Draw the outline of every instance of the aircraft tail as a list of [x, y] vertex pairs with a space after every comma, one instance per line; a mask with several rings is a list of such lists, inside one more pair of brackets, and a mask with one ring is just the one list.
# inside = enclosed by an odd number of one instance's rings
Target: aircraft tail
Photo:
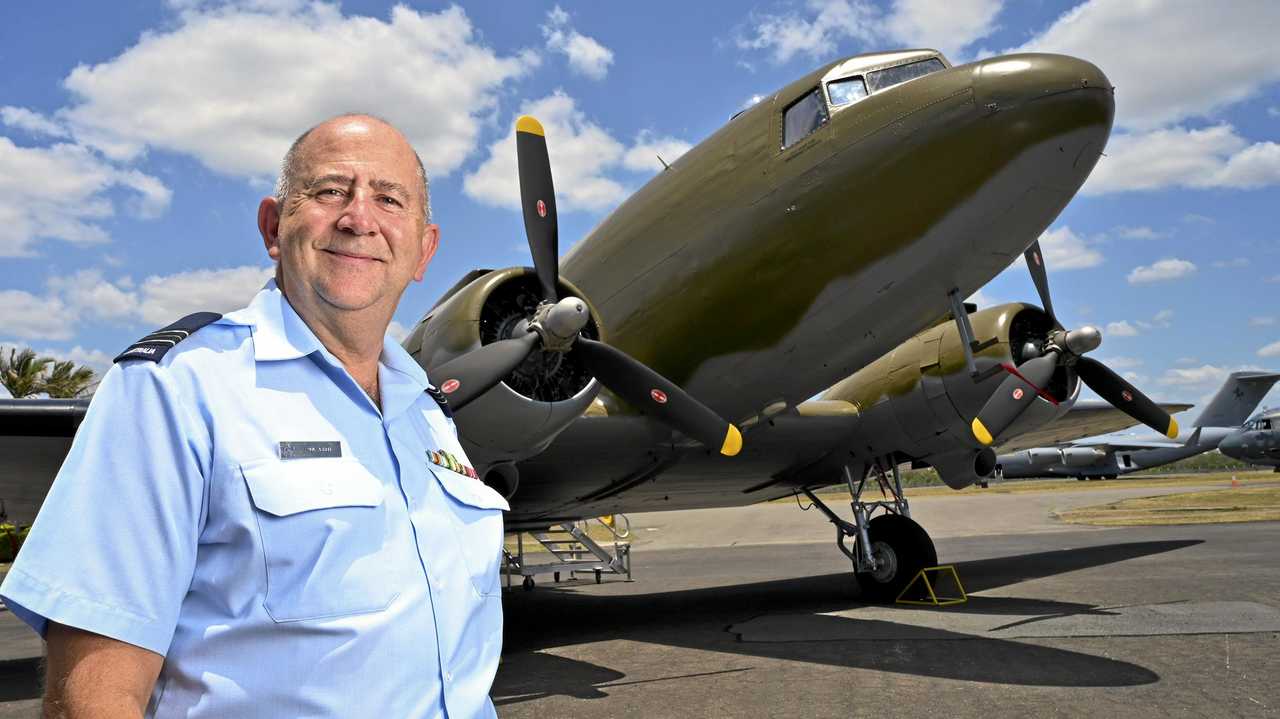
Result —
[[1262, 399], [1280, 378], [1280, 373], [1252, 371], [1242, 371], [1231, 374], [1220, 389], [1200, 414], [1196, 422], [1196, 427], [1235, 427], [1241, 425], [1254, 411]]

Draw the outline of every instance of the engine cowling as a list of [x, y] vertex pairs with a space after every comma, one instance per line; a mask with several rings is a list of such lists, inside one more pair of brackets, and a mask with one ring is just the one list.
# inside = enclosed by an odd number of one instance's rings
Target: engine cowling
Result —
[[[559, 433], [586, 410], [600, 390], [600, 386], [574, 354], [536, 350], [521, 365], [496, 386], [458, 412], [455, 419], [469, 456], [479, 468], [529, 457], [543, 450]], [[423, 317], [403, 343], [407, 351], [428, 371], [485, 344], [511, 337], [522, 321], [532, 314], [543, 294], [532, 268], [515, 267], [481, 273], [448, 295]], [[589, 339], [604, 339], [596, 309], [584, 298], [591, 316], [581, 334]], [[582, 292], [561, 277], [558, 295], [583, 297]]]
[[[1054, 324], [1039, 307], [1017, 303], [988, 308], [969, 315], [976, 339], [985, 345], [974, 355], [981, 380], [975, 380], [968, 372], [959, 332], [953, 321], [944, 321], [904, 342], [893, 351], [830, 389], [821, 399], [850, 401], [859, 412], [859, 427], [853, 452], [866, 457], [885, 456], [895, 453], [954, 471], [949, 475], [966, 486], [984, 475], [973, 470], [981, 449], [969, 425], [1007, 375], [998, 365], [1017, 366], [1039, 349], [1038, 345]], [[1040, 397], [1000, 436], [1013, 436], [1040, 426], [1064, 414], [1078, 398], [1080, 383], [1073, 375], [1060, 368], [1045, 389], [1056, 401]]]
[[923, 460], [934, 468], [945, 483], [953, 489], [961, 489], [973, 484], [990, 475], [996, 465], [996, 454], [989, 448], [980, 449], [927, 457]]
[[1095, 464], [1103, 459], [1108, 455], [1105, 451], [1097, 448], [1085, 447], [1072, 447], [1061, 450], [1061, 458], [1062, 462], [1065, 466], [1076, 467], [1087, 466]]

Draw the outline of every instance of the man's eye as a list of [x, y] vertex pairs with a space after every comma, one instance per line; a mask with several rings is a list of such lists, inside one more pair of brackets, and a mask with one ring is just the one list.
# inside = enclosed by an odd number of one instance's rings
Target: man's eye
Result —
[[340, 197], [343, 195], [342, 191], [336, 188], [326, 188], [319, 190], [316, 194], [320, 197]]
[[380, 196], [379, 200], [384, 204], [387, 204], [396, 207], [402, 207], [403, 205], [399, 200], [393, 197], [387, 196]]

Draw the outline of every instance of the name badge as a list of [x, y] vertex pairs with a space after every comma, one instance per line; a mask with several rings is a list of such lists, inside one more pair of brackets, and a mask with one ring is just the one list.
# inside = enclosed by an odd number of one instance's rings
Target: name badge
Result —
[[282, 460], [305, 458], [336, 458], [342, 456], [340, 441], [281, 441], [279, 445], [279, 455]]

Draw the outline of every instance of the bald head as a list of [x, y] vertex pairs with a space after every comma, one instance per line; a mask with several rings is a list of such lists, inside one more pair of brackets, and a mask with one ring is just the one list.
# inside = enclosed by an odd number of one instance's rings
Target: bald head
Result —
[[421, 158], [401, 132], [388, 122], [376, 116], [360, 113], [346, 113], [326, 120], [308, 129], [296, 138], [284, 156], [279, 177], [277, 181], [275, 196], [283, 212], [287, 211], [289, 197], [304, 186], [307, 180], [304, 176], [308, 149], [313, 142], [322, 142], [333, 135], [375, 133], [387, 135], [389, 140], [402, 145], [403, 149], [412, 155], [416, 163], [419, 183], [418, 194], [422, 204], [425, 223], [431, 223], [431, 209], [429, 193], [429, 182]]

